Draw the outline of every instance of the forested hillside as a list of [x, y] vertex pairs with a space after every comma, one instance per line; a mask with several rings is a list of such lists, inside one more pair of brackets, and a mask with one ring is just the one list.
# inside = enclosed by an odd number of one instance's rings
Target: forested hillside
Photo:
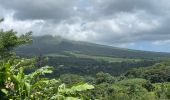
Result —
[[35, 37], [33, 38], [33, 42], [34, 43], [23, 46], [22, 46], [16, 49], [17, 53], [22, 55], [22, 54], [30, 56], [31, 55], [37, 55], [37, 56], [41, 55], [64, 56], [70, 56], [70, 53], [81, 54], [83, 54], [93, 56], [114, 57], [112, 58], [125, 58], [132, 59], [136, 58], [141, 59], [151, 58], [150, 59], [162, 57], [170, 57], [170, 55], [169, 53], [165, 53], [153, 52], [143, 51], [127, 49], [123, 49], [109, 46], [96, 44], [86, 42], [76, 41], [67, 40], [61, 37], [55, 37], [48, 35], [50, 36], [45, 36]]

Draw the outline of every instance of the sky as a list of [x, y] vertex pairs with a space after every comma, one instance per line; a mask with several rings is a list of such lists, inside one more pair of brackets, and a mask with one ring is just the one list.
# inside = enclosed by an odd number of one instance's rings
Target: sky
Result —
[[18, 32], [18, 34], [24, 33], [32, 30], [34, 36], [38, 36], [45, 35], [49, 34], [55, 36], [61, 36], [68, 39], [80, 41], [86, 41], [94, 43], [103, 44], [117, 47], [134, 49], [141, 50], [153, 51], [164, 52], [170, 52], [170, 0], [0, 0], [0, 18], [5, 18], [4, 22], [0, 24], [0, 28], [2, 28], [5, 30], [13, 29]]

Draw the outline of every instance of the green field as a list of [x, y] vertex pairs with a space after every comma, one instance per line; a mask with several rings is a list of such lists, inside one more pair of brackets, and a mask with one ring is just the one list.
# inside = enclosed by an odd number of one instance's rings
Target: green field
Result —
[[104, 56], [95, 56], [82, 54], [71, 52], [68, 53], [78, 58], [86, 58], [98, 60], [100, 61], [101, 60], [107, 61], [111, 63], [113, 62], [117, 62], [130, 61], [136, 61], [134, 62], [138, 61], [142, 61], [139, 59], [135, 59], [121, 58], [116, 58]]

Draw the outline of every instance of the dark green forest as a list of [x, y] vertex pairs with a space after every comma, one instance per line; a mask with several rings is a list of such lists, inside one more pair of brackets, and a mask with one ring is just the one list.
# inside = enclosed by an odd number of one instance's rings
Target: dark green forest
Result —
[[0, 99], [3, 100], [170, 100], [170, 53], [153, 52], [124, 49], [101, 45], [83, 42], [67, 40], [60, 37], [45, 36], [39, 37], [32, 37], [32, 32], [29, 32], [22, 35], [18, 35], [14, 30], [5, 31], [0, 29]]

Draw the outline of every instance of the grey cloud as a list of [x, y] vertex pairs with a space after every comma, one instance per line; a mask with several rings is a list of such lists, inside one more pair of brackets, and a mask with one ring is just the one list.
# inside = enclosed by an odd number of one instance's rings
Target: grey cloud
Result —
[[[51, 19], [59, 21], [66, 20], [67, 20], [71, 17], [80, 17], [84, 20], [95, 20], [105, 18], [112, 17], [116, 14], [122, 12], [130, 12], [128, 13], [136, 12], [140, 10], [143, 10], [148, 12], [149, 13], [158, 13], [162, 14], [164, 12], [169, 11], [168, 9], [170, 8], [168, 4], [167, 5], [166, 0], [160, 0], [162, 1], [156, 0], [85, 0], [87, 1], [79, 0], [10, 0], [12, 1], [6, 0], [0, 0], [0, 5], [8, 9], [12, 9], [16, 12], [14, 15], [16, 18], [24, 20], [29, 19], [44, 19], [46, 20]], [[77, 7], [76, 11], [73, 7]]]
[[[9, 0], [0, 0], [0, 5], [6, 9], [10, 9], [14, 11], [14, 20], [18, 19], [18, 21], [22, 21], [23, 23], [17, 23], [17, 28], [19, 31], [20, 25], [28, 24], [24, 29], [21, 30], [27, 30], [29, 29], [34, 31], [36, 35], [46, 34], [59, 35], [70, 39], [87, 41], [101, 43], [109, 44], [120, 43], [128, 43], [144, 41], [155, 41], [166, 40], [170, 39], [170, 10], [169, 12], [170, 6], [170, 1], [166, 0]], [[42, 20], [44, 23], [37, 24], [36, 20]], [[29, 26], [29, 23], [33, 23], [34, 23]], [[16, 24], [13, 24], [14, 29]], [[10, 23], [17, 22], [15, 21]]]
[[72, 7], [74, 7], [75, 1], [76, 0], [9, 0], [0, 0], [1, 3], [0, 4], [1, 5], [7, 9], [13, 9], [15, 12], [14, 17], [15, 17], [21, 20], [34, 19], [45, 19], [45, 20], [49, 19], [62, 20], [68, 18], [72, 16], [74, 16], [74, 11]]
[[123, 12], [133, 12], [137, 10], [144, 10], [150, 13], [155, 14], [162, 14], [168, 11], [169, 11], [169, 2], [166, 1], [168, 0], [89, 0], [89, 3], [90, 1], [92, 5], [90, 6], [94, 6], [97, 9], [99, 13], [102, 13], [106, 15], [112, 15], [116, 13]]

